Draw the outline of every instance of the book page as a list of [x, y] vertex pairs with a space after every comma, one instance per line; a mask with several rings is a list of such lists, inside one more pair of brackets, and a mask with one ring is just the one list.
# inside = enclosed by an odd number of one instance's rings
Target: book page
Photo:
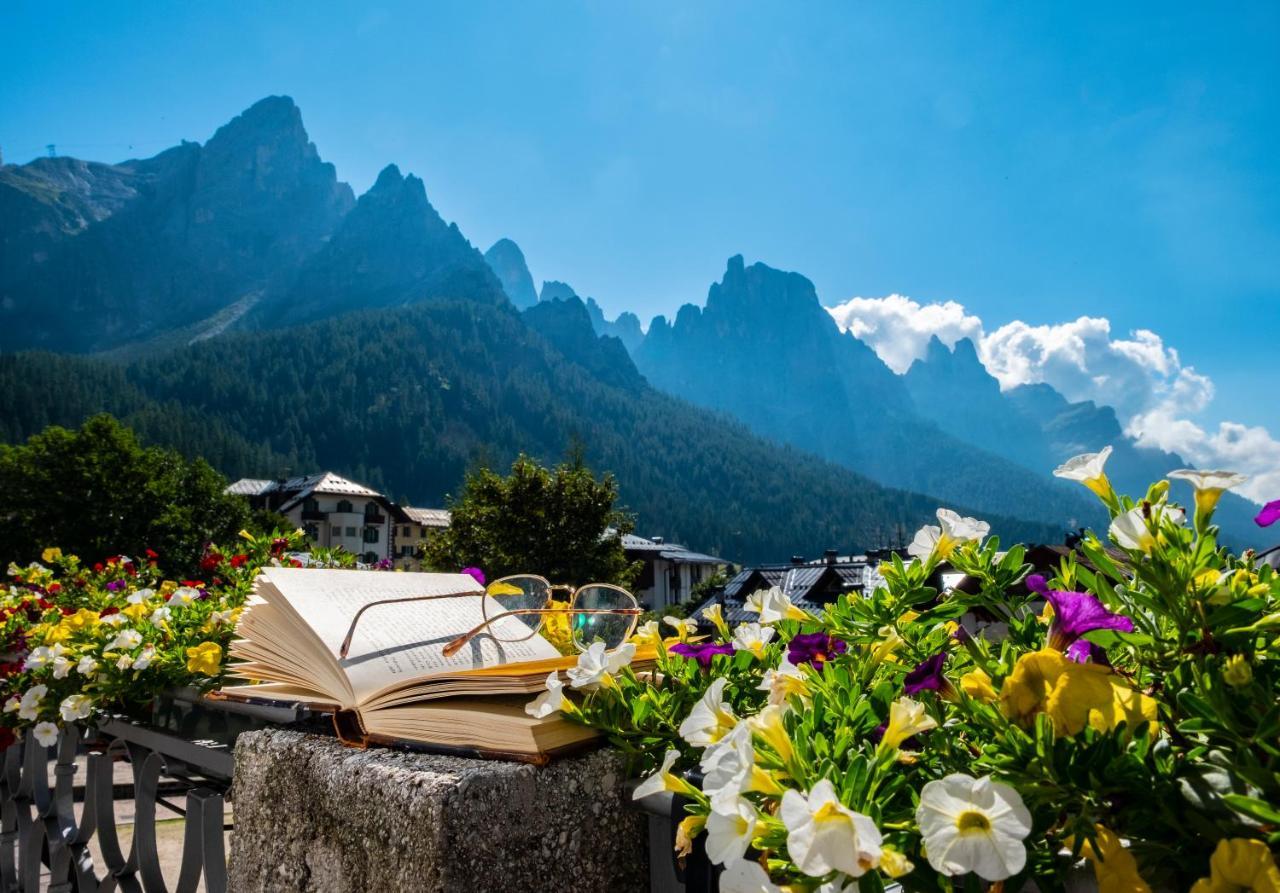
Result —
[[487, 599], [491, 617], [503, 613], [500, 604], [484, 595], [478, 583], [468, 575], [283, 568], [265, 568], [262, 573], [336, 658], [352, 620], [361, 606], [377, 601], [422, 596], [450, 596], [372, 606], [360, 617], [347, 658], [341, 661], [358, 703], [379, 690], [443, 673], [560, 657], [557, 649], [539, 635], [530, 635], [529, 627], [516, 616], [499, 619], [451, 658], [443, 657], [443, 646], [484, 622], [484, 603]]

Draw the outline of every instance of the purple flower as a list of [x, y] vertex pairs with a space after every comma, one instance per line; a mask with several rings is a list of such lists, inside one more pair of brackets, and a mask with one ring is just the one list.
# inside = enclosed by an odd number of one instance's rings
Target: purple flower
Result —
[[486, 577], [483, 571], [477, 567], [465, 567], [460, 572], [471, 576], [482, 586], [486, 586]]
[[942, 672], [947, 656], [945, 651], [940, 651], [921, 662], [905, 676], [903, 690], [906, 695], [914, 695], [927, 690], [935, 691], [945, 697], [954, 694], [954, 689]]
[[1049, 628], [1048, 645], [1056, 650], [1065, 651], [1086, 633], [1095, 630], [1112, 630], [1131, 633], [1134, 628], [1131, 618], [1111, 612], [1091, 593], [1049, 590], [1043, 577], [1033, 575], [1027, 579], [1028, 587], [1043, 594], [1054, 610], [1053, 617]]
[[847, 643], [822, 632], [807, 634], [797, 634], [790, 640], [788, 652], [789, 661], [796, 666], [806, 663], [812, 665], [815, 670], [820, 671], [827, 660], [844, 653], [847, 649]]
[[125, 588], [127, 582], [120, 580], [112, 581], [106, 584], [106, 589], [113, 592], [119, 591], [121, 589]]
[[696, 643], [681, 642], [670, 646], [669, 652], [696, 660], [703, 669], [709, 669], [714, 657], [718, 655], [731, 655], [736, 652], [734, 646], [726, 643], [722, 644], [712, 642]]
[[1254, 520], [1257, 525], [1261, 527], [1267, 527], [1273, 524], [1280, 519], [1280, 500], [1276, 500], [1266, 504], [1257, 515]]
[[1085, 663], [1090, 662], [1103, 665], [1110, 666], [1110, 662], [1107, 658], [1105, 649], [1083, 638], [1077, 640], [1069, 645], [1066, 650], [1066, 656], [1071, 660], [1078, 663]]

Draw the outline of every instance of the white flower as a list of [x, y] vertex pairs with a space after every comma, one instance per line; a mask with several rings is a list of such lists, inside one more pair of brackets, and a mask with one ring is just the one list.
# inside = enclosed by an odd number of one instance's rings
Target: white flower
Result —
[[1112, 451], [1112, 447], [1108, 445], [1098, 452], [1078, 455], [1068, 460], [1053, 471], [1053, 476], [1081, 483], [1103, 499], [1109, 499], [1111, 492], [1111, 487], [1103, 469]]
[[1185, 480], [1193, 485], [1197, 519], [1202, 522], [1207, 520], [1214, 510], [1224, 491], [1248, 482], [1248, 476], [1240, 473], [1219, 470], [1203, 471], [1188, 469], [1181, 469], [1170, 472], [1167, 476], [1171, 479]]
[[724, 701], [723, 694], [728, 679], [720, 677], [713, 681], [702, 697], [692, 708], [689, 714], [681, 724], [678, 731], [685, 740], [696, 747], [706, 747], [717, 742], [737, 724], [737, 719], [732, 710]]
[[661, 640], [661, 633], [658, 621], [654, 620], [650, 620], [638, 626], [632, 637], [633, 640], [642, 644], [653, 645], [657, 645]]
[[36, 720], [41, 702], [47, 693], [47, 686], [42, 684], [33, 686], [22, 695], [18, 711], [19, 718], [28, 722]]
[[155, 656], [155, 648], [150, 645], [144, 647], [133, 662], [133, 669], [138, 670], [146, 669]]
[[734, 629], [732, 643], [736, 649], [748, 651], [759, 657], [765, 647], [772, 639], [777, 632], [774, 628], [762, 625], [759, 623], [752, 622], [741, 624]]
[[705, 608], [701, 613], [703, 618], [717, 627], [723, 629], [725, 623], [723, 615], [723, 606], [717, 602]]
[[99, 617], [102, 624], [114, 627], [120, 625], [128, 619], [123, 614], [119, 613], [116, 613]]
[[124, 670], [129, 669], [133, 662], [133, 657], [127, 654], [123, 654], [117, 659], [116, 664], [117, 669]]
[[168, 604], [185, 606], [191, 604], [198, 599], [200, 595], [199, 590], [189, 587], [179, 587], [168, 599]]
[[766, 871], [756, 862], [750, 860], [742, 859], [726, 867], [719, 879], [719, 890], [723, 893], [782, 893], [782, 889], [771, 881]]
[[571, 688], [589, 691], [613, 684], [612, 674], [628, 665], [636, 652], [636, 644], [628, 642], [611, 652], [606, 651], [605, 643], [597, 641], [579, 655], [577, 665], [566, 671]]
[[160, 627], [170, 619], [171, 615], [171, 609], [166, 606], [162, 606], [155, 609], [150, 616], [150, 622], [155, 626]]
[[661, 767], [639, 783], [633, 792], [633, 800], [639, 800], [648, 796], [670, 790], [676, 789], [668, 784], [668, 778], [675, 779], [671, 774], [671, 769], [680, 755], [678, 750], [668, 750], [665, 754]]
[[748, 597], [744, 604], [745, 610], [759, 614], [761, 624], [770, 624], [785, 620], [810, 620], [810, 615], [794, 605], [787, 594], [779, 587], [775, 586], [767, 590], [759, 590]]
[[18, 711], [21, 705], [21, 700], [16, 694], [7, 699], [4, 705], [3, 712], [8, 713]]
[[553, 670], [549, 674], [546, 681], [546, 691], [524, 707], [528, 715], [537, 718], [544, 718], [558, 712], [562, 709], [565, 699], [563, 692], [563, 683], [559, 680], [557, 672]]
[[234, 615], [234, 609], [226, 609], [212, 612], [209, 619], [212, 624], [217, 625], [225, 625], [232, 622]]
[[705, 750], [700, 761], [700, 767], [704, 775], [702, 790], [708, 796], [712, 809], [730, 813], [735, 811], [742, 792], [749, 786], [754, 766], [754, 749], [752, 739], [752, 730], [747, 723], [738, 723], [725, 736]]
[[66, 677], [72, 668], [72, 663], [69, 658], [62, 656], [57, 656], [52, 663], [53, 671], [52, 675], [54, 679], [62, 679]]
[[859, 885], [857, 881], [848, 879], [841, 877], [823, 884], [816, 889], [815, 893], [859, 893]]
[[77, 694], [66, 697], [61, 703], [60, 712], [63, 721], [71, 723], [88, 718], [92, 711], [92, 699], [86, 695]]
[[130, 628], [120, 631], [111, 641], [106, 647], [105, 651], [129, 650], [139, 645], [143, 640], [142, 635], [136, 630]]
[[859, 877], [879, 864], [881, 852], [882, 836], [870, 817], [849, 809], [840, 802], [832, 782], [824, 778], [812, 787], [807, 796], [795, 790], [787, 790], [782, 799], [780, 815], [787, 830], [787, 852], [802, 873], [817, 877], [836, 869], [853, 877]]
[[784, 653], [777, 669], [766, 670], [757, 689], [769, 692], [768, 701], [769, 705], [788, 707], [790, 695], [806, 696], [809, 691], [808, 683], [801, 668], [791, 662], [789, 656]]
[[132, 593], [126, 598], [127, 603], [132, 605], [141, 603], [146, 601], [155, 595], [155, 590], [150, 588], [143, 588]]
[[1026, 848], [1022, 842], [1031, 831], [1031, 817], [1014, 787], [985, 778], [978, 779], [962, 774], [951, 774], [942, 779], [929, 782], [922, 788], [916, 818], [930, 865], [941, 874], [951, 876], [975, 872], [984, 880], [995, 881], [1007, 879], [1022, 870], [1026, 861]]
[[[1152, 527], [1157, 531], [1165, 518], [1169, 519], [1176, 525], [1181, 526], [1185, 521], [1185, 514], [1182, 509], [1169, 506], [1165, 503], [1151, 504], [1143, 503], [1133, 509], [1114, 518], [1109, 527], [1110, 538], [1120, 547], [1149, 554], [1156, 543], [1156, 537], [1152, 532]], [[1149, 527], [1146, 514], [1149, 510], [1152, 526]]]
[[24, 669], [31, 670], [42, 668], [49, 665], [66, 653], [66, 649], [60, 643], [56, 643], [52, 646], [39, 646], [33, 649], [26, 659]]
[[59, 728], [54, 722], [44, 721], [35, 725], [33, 730], [34, 738], [41, 747], [47, 748], [56, 744], [58, 739], [59, 732]]
[[739, 797], [733, 805], [732, 810], [723, 812], [714, 810], [707, 816], [705, 847], [707, 856], [713, 864], [733, 865], [742, 860], [754, 836], [757, 815], [754, 805]]
[[917, 532], [907, 550], [910, 555], [926, 560], [932, 556], [945, 561], [957, 546], [969, 542], [979, 542], [986, 537], [990, 530], [990, 524], [971, 517], [964, 517], [949, 509], [939, 508], [936, 514], [941, 526], [926, 525]]
[[80, 659], [76, 667], [77, 672], [85, 676], [91, 676], [96, 672], [98, 665], [98, 661], [92, 657], [86, 655]]
[[673, 628], [678, 636], [683, 640], [688, 636], [696, 633], [698, 626], [696, 620], [689, 618], [681, 618], [669, 615], [663, 617], [663, 622]]

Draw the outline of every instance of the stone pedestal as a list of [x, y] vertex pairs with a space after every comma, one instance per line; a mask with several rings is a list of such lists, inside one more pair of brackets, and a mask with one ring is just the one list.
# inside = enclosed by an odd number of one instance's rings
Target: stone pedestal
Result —
[[647, 828], [644, 816], [627, 808], [620, 758], [606, 750], [556, 761], [547, 767], [372, 749], [352, 750], [331, 739], [281, 730], [242, 734], [237, 743], [233, 792], [235, 825], [230, 862], [230, 888], [233, 893], [450, 891], [538, 893], [542, 891], [645, 891], [647, 887]]

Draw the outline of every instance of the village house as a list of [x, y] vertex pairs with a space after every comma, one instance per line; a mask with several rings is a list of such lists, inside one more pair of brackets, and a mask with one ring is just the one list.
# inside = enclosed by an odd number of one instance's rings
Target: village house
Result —
[[247, 497], [254, 508], [268, 509], [283, 515], [304, 532], [314, 546], [342, 549], [358, 556], [360, 561], [371, 564], [390, 559], [398, 567], [414, 570], [419, 569], [419, 548], [433, 532], [449, 525], [449, 512], [442, 510], [399, 506], [380, 492], [331, 472], [278, 480], [242, 479], [231, 484], [226, 492]]
[[758, 616], [746, 610], [745, 601], [753, 592], [778, 587], [799, 607], [814, 614], [820, 614], [841, 594], [850, 592], [869, 593], [882, 583], [882, 579], [877, 569], [883, 555], [879, 553], [840, 556], [837, 550], [827, 550], [821, 559], [807, 560], [800, 556], [793, 557], [789, 563], [762, 565], [743, 569], [729, 579], [721, 591], [714, 593], [698, 607], [694, 614], [702, 623], [702, 612], [713, 604], [720, 604], [725, 620], [732, 625], [755, 620]]
[[724, 559], [690, 550], [682, 545], [665, 543], [662, 537], [645, 538], [627, 533], [622, 538], [622, 545], [629, 561], [643, 561], [643, 567], [634, 587], [634, 594], [643, 606], [651, 610], [661, 610], [688, 600], [692, 595], [694, 586], [705, 579], [728, 568], [731, 564]]

